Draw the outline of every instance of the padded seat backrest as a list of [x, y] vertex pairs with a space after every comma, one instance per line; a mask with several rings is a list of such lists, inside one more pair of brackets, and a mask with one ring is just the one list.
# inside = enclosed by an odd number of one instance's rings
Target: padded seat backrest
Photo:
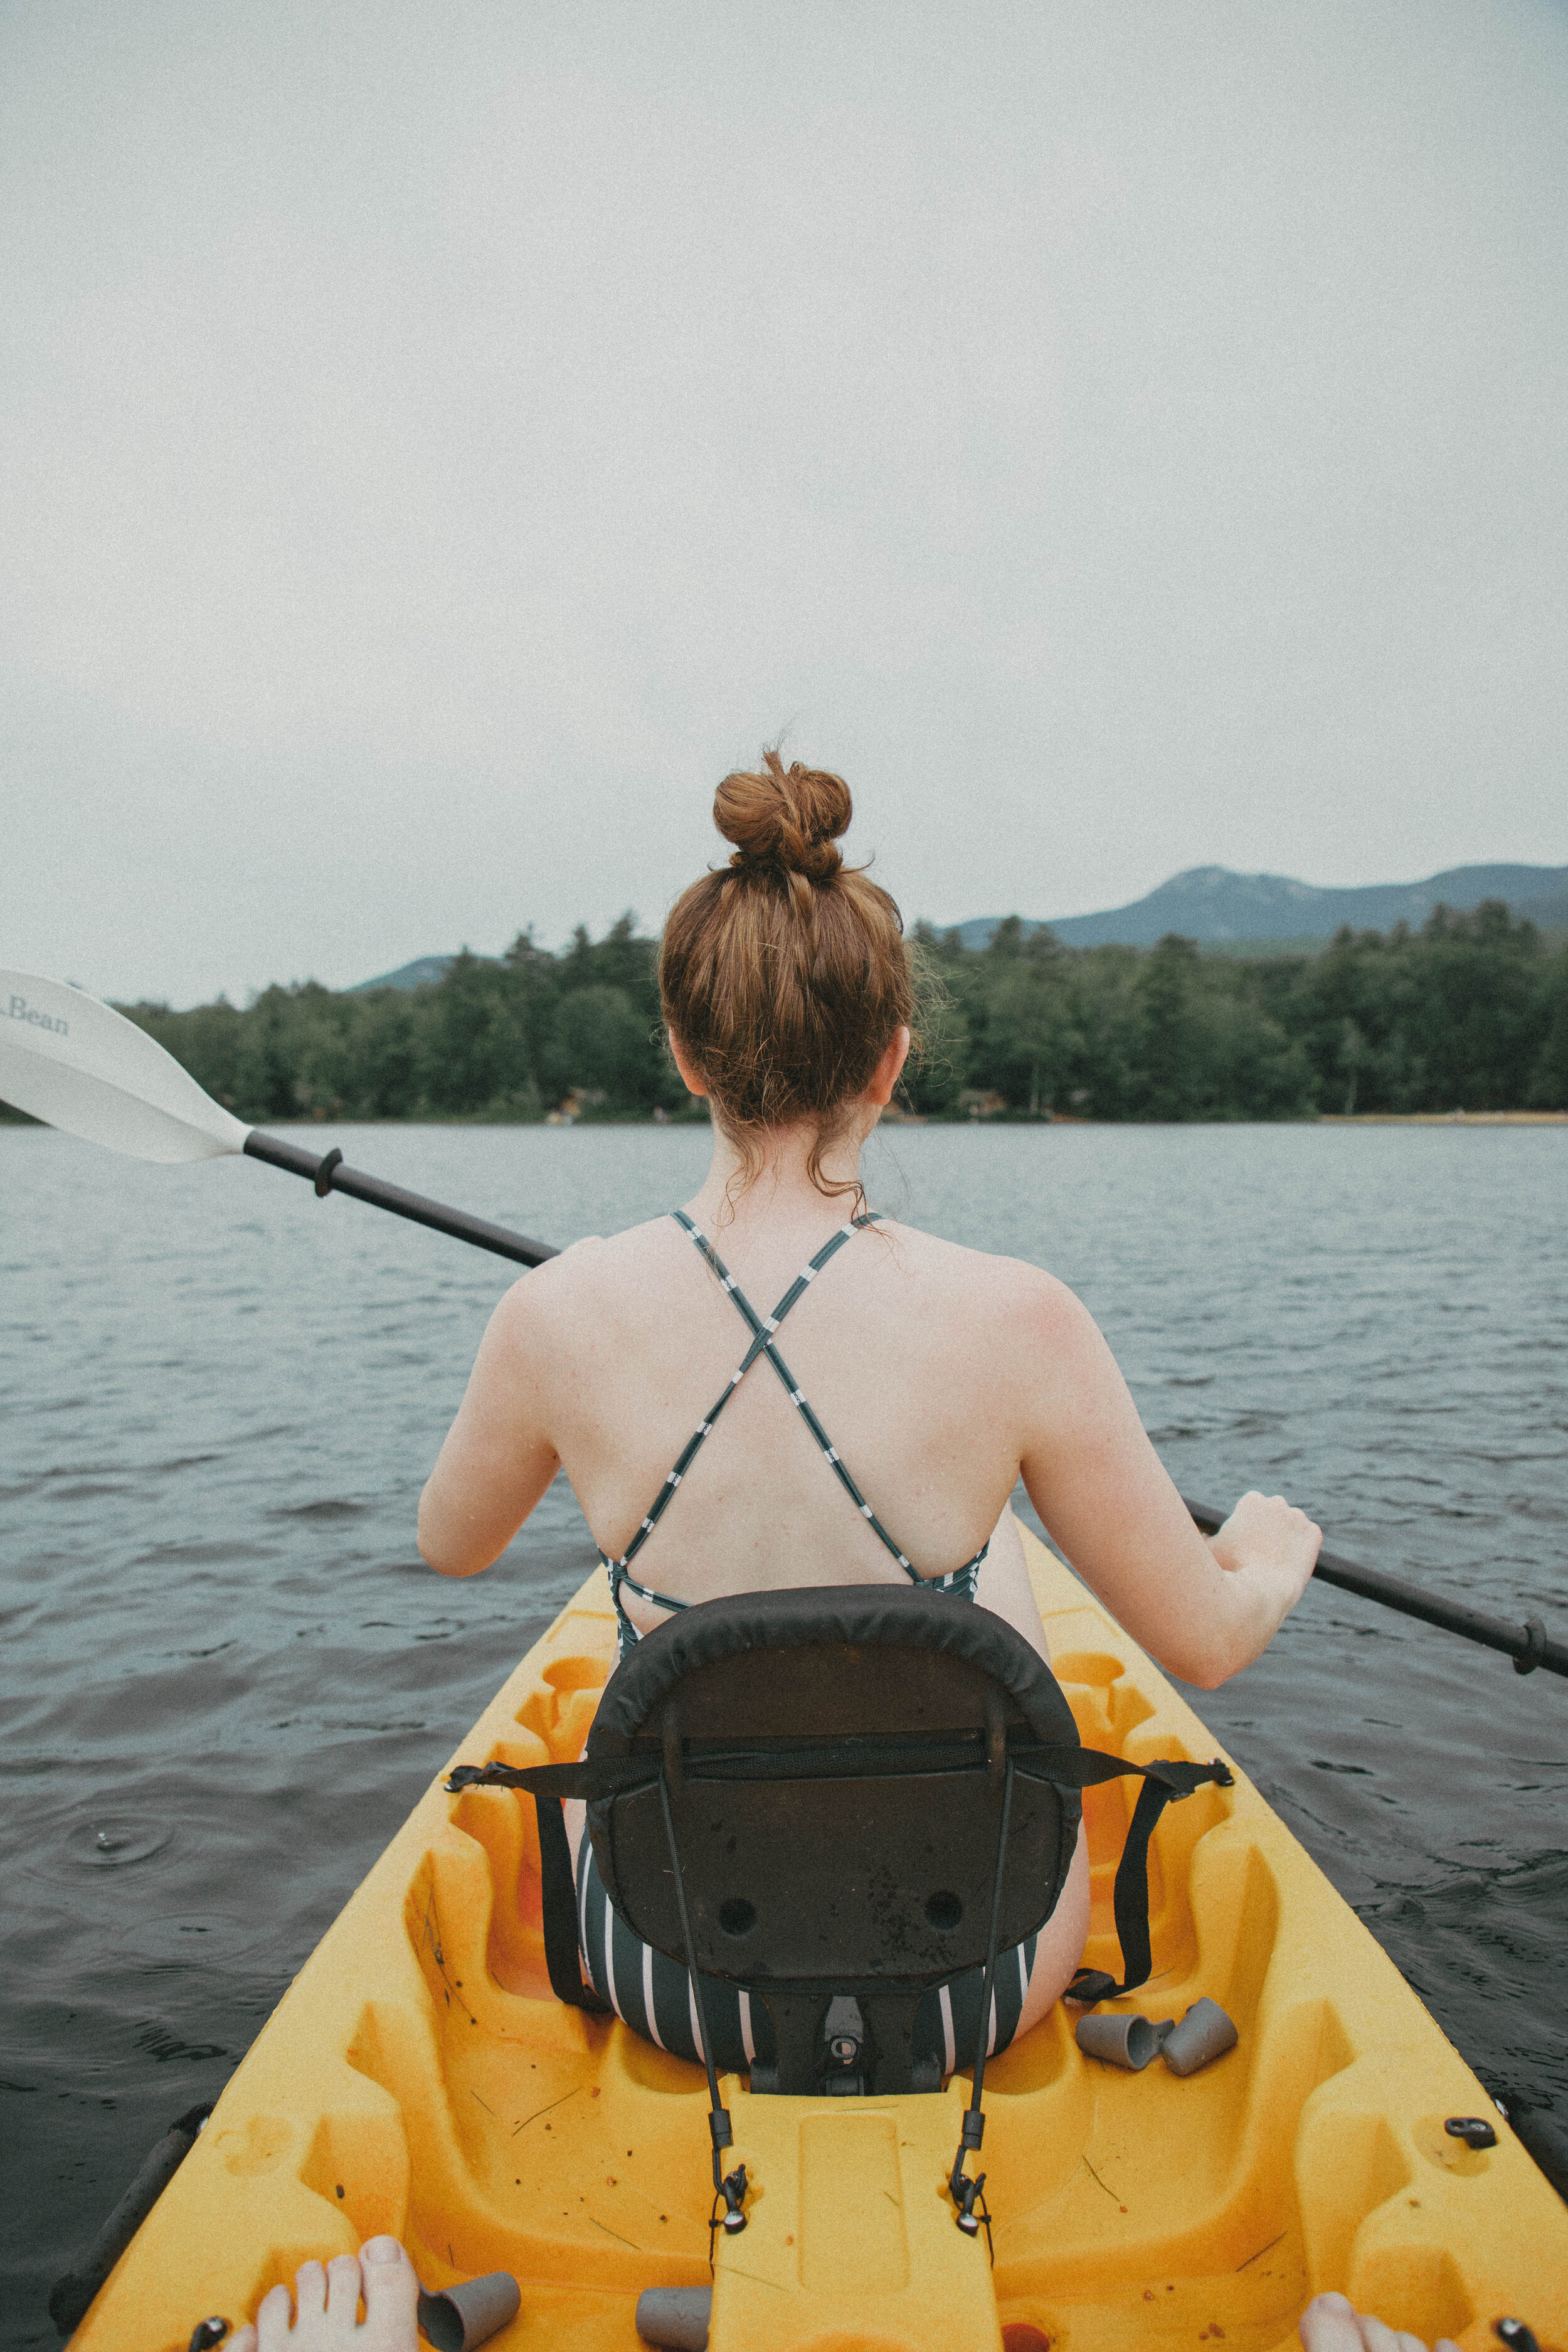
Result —
[[[870, 2001], [895, 1995], [905, 2024], [922, 1992], [987, 1957], [1010, 1743], [1078, 1747], [1075, 1722], [1054, 1676], [1034, 1648], [990, 1611], [920, 1589], [855, 1586], [772, 1591], [698, 1604], [652, 1632], [609, 1682], [588, 1741], [589, 1762], [661, 1758], [697, 1967], [762, 1995], [784, 2045], [797, 2042], [782, 2012], [804, 2001], [815, 2018], [835, 1994]], [[637, 1936], [679, 1960], [687, 1957], [660, 1787], [649, 1782], [594, 1800], [588, 1816], [598, 1867], [615, 1908]], [[1078, 1790], [1021, 1773], [1013, 1775], [996, 1937], [1003, 1948], [1035, 1932], [1054, 1910], [1072, 1858], [1081, 1808]]]

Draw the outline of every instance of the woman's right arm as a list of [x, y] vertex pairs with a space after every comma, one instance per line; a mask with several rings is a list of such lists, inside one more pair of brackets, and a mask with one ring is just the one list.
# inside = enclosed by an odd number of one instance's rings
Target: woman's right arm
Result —
[[549, 1486], [560, 1465], [544, 1418], [548, 1366], [548, 1295], [556, 1261], [518, 1281], [498, 1304], [483, 1337], [465, 1395], [420, 1498], [417, 1543], [426, 1563], [447, 1576], [464, 1577], [479, 1572], [500, 1556]]
[[1031, 1280], [1014, 1285], [1008, 1305], [1023, 1423], [1018, 1432], [1023, 1480], [1040, 1518], [1070, 1563], [1130, 1633], [1165, 1668], [1199, 1687], [1213, 1688], [1257, 1659], [1306, 1587], [1321, 1544], [1321, 1529], [1280, 1497], [1247, 1493], [1211, 1543], [1199, 1534], [1146, 1434], [1120, 1370], [1089, 1313], [1066, 1286], [1031, 1269]]

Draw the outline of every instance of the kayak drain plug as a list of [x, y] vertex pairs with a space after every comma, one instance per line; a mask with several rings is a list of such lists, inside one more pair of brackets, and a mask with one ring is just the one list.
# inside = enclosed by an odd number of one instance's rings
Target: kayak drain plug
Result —
[[1188, 2009], [1180, 2023], [1163, 2040], [1161, 2053], [1169, 2070], [1181, 2076], [1190, 2075], [1235, 2047], [1239, 2038], [1236, 2025], [1218, 2004], [1205, 1996]]
[[1091, 2015], [1081, 2018], [1077, 2028], [1078, 2045], [1087, 2053], [1133, 2072], [1142, 2071], [1158, 2053], [1162, 2038], [1153, 2022], [1136, 2012], [1108, 2016]]
[[1172, 2073], [1184, 2077], [1193, 2074], [1235, 2047], [1239, 2037], [1234, 2023], [1217, 2003], [1205, 1997], [1190, 2006], [1179, 2024], [1171, 2020], [1152, 2021], [1136, 2013], [1084, 2016], [1078, 2023], [1075, 2038], [1085, 2053], [1132, 2072], [1140, 2072], [1160, 2054]]
[[510, 2323], [521, 2306], [521, 2294], [517, 2280], [510, 2273], [499, 2272], [474, 2278], [440, 2292], [420, 2291], [416, 2307], [417, 2325], [437, 2352], [471, 2352]]
[[647, 2345], [661, 2348], [659, 2352], [706, 2352], [711, 2307], [710, 2286], [645, 2289], [638, 2297], [635, 2316], [637, 2334]]

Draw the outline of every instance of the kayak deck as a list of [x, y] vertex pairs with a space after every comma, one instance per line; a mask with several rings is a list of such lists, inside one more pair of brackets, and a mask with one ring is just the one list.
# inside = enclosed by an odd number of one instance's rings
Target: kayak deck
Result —
[[[749, 2230], [719, 2248], [711, 2352], [1158, 2352], [1223, 2339], [1229, 2352], [1284, 2347], [1310, 2294], [1331, 2286], [1427, 2343], [1442, 2333], [1479, 2352], [1498, 2315], [1518, 2314], [1545, 2337], [1568, 2334], [1568, 2211], [1500, 2119], [1498, 2147], [1479, 2152], [1444, 2133], [1446, 2116], [1496, 2114], [1481, 2087], [1387, 1958], [1240, 1771], [1233, 1790], [1205, 1788], [1164, 1812], [1150, 1854], [1153, 1979], [1117, 2008], [1164, 2018], [1209, 1995], [1240, 2028], [1239, 2047], [1186, 2080], [1157, 2062], [1137, 2075], [1081, 2055], [1062, 2007], [987, 2068], [984, 2158], [996, 2259], [956, 2232], [942, 2185], [957, 2137], [955, 2096], [792, 2102], [724, 2091], [756, 2183]], [[707, 2284], [710, 2185], [702, 2072], [552, 1998], [544, 1966], [532, 1802], [504, 1790], [447, 1794], [434, 1783], [292, 1984], [73, 2340], [78, 2352], [183, 2352], [197, 2318], [220, 2311], [237, 2325], [270, 2285], [381, 2231], [402, 2235], [427, 2287], [499, 2268], [518, 2275], [523, 2305], [497, 2352], [633, 2352], [642, 2288]], [[1133, 1757], [1215, 1755], [1215, 1741], [1163, 1676], [1062, 1565], [1026, 1531], [1024, 1539], [1058, 1674], [1087, 1743]], [[452, 1759], [529, 1765], [576, 1757], [613, 1660], [615, 1622], [600, 1570], [521, 1663]], [[1110, 1885], [1133, 1798], [1128, 1783], [1086, 1792], [1094, 1890], [1088, 1966], [1116, 1969]]]

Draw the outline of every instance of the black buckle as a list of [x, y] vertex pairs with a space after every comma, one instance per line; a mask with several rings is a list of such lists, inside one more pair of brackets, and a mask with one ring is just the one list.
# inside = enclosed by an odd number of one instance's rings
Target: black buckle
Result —
[[986, 2175], [983, 2173], [971, 2178], [956, 2170], [949, 2186], [952, 2191], [956, 2207], [955, 2221], [957, 2228], [969, 2238], [975, 2238], [984, 2226], [993, 2268], [995, 2263], [991, 2218], [983, 2194]]
[[[744, 2164], [718, 2181], [710, 2219], [710, 2264], [711, 2269], [713, 2258], [713, 2238], [721, 2225], [727, 2236], [735, 2236], [745, 2230], [748, 2219], [743, 2208], [748, 2183]], [[721, 2144], [715, 2133], [715, 2150]], [[730, 2144], [727, 2130], [723, 2145]], [[724, 2121], [726, 2127], [729, 2120], [726, 2115]]]

